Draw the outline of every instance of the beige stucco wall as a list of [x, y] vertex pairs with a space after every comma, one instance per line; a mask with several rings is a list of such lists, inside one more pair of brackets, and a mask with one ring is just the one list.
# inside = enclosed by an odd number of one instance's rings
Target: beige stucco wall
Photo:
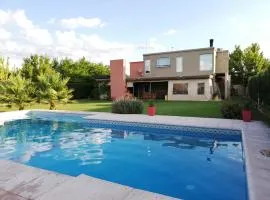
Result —
[[216, 73], [227, 73], [229, 70], [229, 52], [226, 50], [222, 51], [217, 51], [216, 54]]
[[[151, 71], [149, 74], [145, 74], [146, 77], [166, 77], [185, 76], [194, 76], [205, 75], [209, 75], [214, 73], [214, 68], [210, 71], [200, 71], [200, 55], [205, 54], [213, 54], [213, 66], [214, 66], [215, 66], [215, 52], [214, 48], [206, 48], [202, 49], [198, 49], [182, 51], [177, 51], [167, 52], [152, 54], [148, 54], [144, 55], [144, 61], [149, 59], [151, 62]], [[171, 65], [169, 67], [159, 68], [161, 67], [156, 67], [158, 57], [167, 57], [169, 56], [170, 57], [170, 61]], [[183, 59], [183, 72], [176, 72], [176, 57], [180, 57], [180, 55]]]
[[[169, 81], [168, 84], [168, 100], [194, 100], [202, 101], [211, 100], [212, 96], [211, 92], [212, 80], [213, 79], [198, 79], [194, 80], [177, 80]], [[182, 94], [174, 95], [173, 92], [173, 84], [175, 83], [188, 83], [188, 94], [186, 95]], [[204, 95], [198, 95], [197, 92], [198, 83], [205, 83], [205, 91]]]

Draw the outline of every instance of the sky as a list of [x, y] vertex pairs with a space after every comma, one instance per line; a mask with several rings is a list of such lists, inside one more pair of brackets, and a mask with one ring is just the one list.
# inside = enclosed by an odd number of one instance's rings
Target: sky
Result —
[[194, 0], [168, 0], [164, 1], [152, 0], [138, 0], [134, 1], [122, 0], [49, 0], [44, 1], [36, 0], [0, 0], [0, 56], [8, 57], [12, 66], [20, 67], [23, 58], [36, 53], [53, 57], [78, 59], [84, 57], [94, 62], [101, 62], [108, 65], [111, 59], [125, 59], [129, 62], [142, 60], [142, 54], [151, 52], [209, 47], [209, 38], [214, 38], [214, 46], [232, 51], [235, 45], [240, 45], [244, 48], [253, 42], [259, 43], [266, 57], [270, 57], [270, 0], [225, 0], [221, 1], [207, 0], [202, 1]]

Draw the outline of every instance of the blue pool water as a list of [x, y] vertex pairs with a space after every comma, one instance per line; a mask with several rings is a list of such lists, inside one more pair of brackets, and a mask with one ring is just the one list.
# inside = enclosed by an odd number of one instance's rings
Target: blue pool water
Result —
[[239, 133], [235, 131], [229, 132], [224, 130], [214, 130], [185, 128], [152, 126], [148, 127], [128, 124], [110, 123], [103, 121], [80, 122], [72, 121], [66, 122], [37, 119], [26, 119], [7, 122], [0, 130], [0, 159], [7, 159], [33, 166], [66, 174], [76, 176], [82, 173], [95, 177], [141, 189], [184, 199], [200, 199], [237, 200], [246, 199], [246, 185], [242, 154], [241, 137]]

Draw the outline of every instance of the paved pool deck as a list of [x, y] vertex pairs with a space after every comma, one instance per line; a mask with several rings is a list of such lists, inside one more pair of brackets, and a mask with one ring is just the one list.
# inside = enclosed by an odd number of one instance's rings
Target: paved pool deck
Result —
[[73, 177], [49, 171], [28, 166], [10, 161], [0, 160], [0, 200], [24, 200], [28, 199], [35, 200], [104, 200], [137, 200], [141, 199], [150, 200], [173, 200], [173, 198], [125, 186], [110, 182], [95, 178], [82, 174], [76, 177]]
[[[261, 122], [257, 121], [253, 121], [248, 123], [238, 120], [207, 118], [186, 117], [170, 116], [155, 116], [151, 117], [146, 115], [123, 115], [108, 113], [86, 112], [56, 111], [48, 111], [51, 112], [63, 113], [85, 114], [84, 118], [91, 120], [92, 119], [108, 120], [128, 122], [135, 122], [157, 124], [164, 124], [188, 126], [199, 127], [216, 128], [240, 130], [242, 133], [243, 151], [245, 159], [245, 166], [247, 178], [249, 200], [270, 200], [270, 158], [262, 155], [260, 151], [264, 149], [270, 149], [270, 128]], [[128, 187], [93, 178], [85, 175], [82, 175], [77, 177], [70, 177], [66, 179], [74, 179], [77, 184], [84, 186], [84, 189], [78, 189], [71, 186], [61, 187], [57, 190], [58, 187], [52, 189], [47, 192], [47, 197], [45, 194], [41, 197], [36, 199], [50, 199], [54, 193], [55, 189], [61, 199], [69, 199], [70, 195], [66, 195], [72, 192], [76, 195], [81, 195], [89, 190], [95, 181], [88, 181], [88, 178], [92, 180], [98, 180], [99, 184], [98, 189], [89, 193], [88, 199], [100, 199], [98, 200], [109, 199], [174, 199], [169, 197], [134, 189], [133, 188], [129, 189], [128, 196], [115, 197], [116, 191], [108, 189], [115, 186], [123, 189]], [[3, 171], [10, 161], [1, 161], [0, 166], [0, 200], [1, 198], [1, 194], [12, 195], [18, 195], [14, 192], [14, 188], [8, 188], [9, 184], [5, 184], [2, 180], [6, 180], [5, 175], [7, 172]], [[24, 118], [31, 111], [15, 111], [17, 112], [0, 113], [0, 125], [1, 122], [19, 118]], [[28, 178], [31, 177], [31, 171], [27, 174], [21, 174], [20, 178], [26, 185], [29, 181]], [[101, 195], [106, 191], [104, 195], [97, 198], [95, 198], [95, 195]], [[44, 183], [41, 180], [40, 187], [42, 188]], [[26, 198], [20, 194], [17, 194], [22, 198]], [[47, 182], [50, 182], [51, 178], [48, 178]], [[81, 198], [72, 198], [76, 200]], [[14, 164], [16, 165], [25, 166], [19, 164]], [[35, 110], [39, 112], [43, 110]], [[107, 188], [110, 192], [107, 193]], [[142, 195], [142, 197], [135, 195]]]

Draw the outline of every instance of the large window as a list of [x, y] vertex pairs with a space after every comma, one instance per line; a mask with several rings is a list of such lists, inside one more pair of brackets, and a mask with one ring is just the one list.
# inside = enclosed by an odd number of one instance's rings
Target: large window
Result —
[[200, 71], [211, 71], [213, 68], [213, 54], [202, 54], [204, 55], [200, 55]]
[[204, 95], [205, 91], [205, 83], [198, 83], [197, 94], [200, 95]]
[[145, 62], [145, 68], [144, 66], [145, 72], [146, 73], [150, 73], [151, 63], [151, 61], [149, 60], [145, 60], [144, 64]]
[[176, 60], [176, 72], [183, 72], [183, 58], [181, 57], [177, 57]]
[[170, 57], [161, 57], [157, 59], [157, 63], [156, 67], [169, 67], [170, 65]]
[[188, 83], [174, 83], [173, 86], [173, 94], [188, 94]]

